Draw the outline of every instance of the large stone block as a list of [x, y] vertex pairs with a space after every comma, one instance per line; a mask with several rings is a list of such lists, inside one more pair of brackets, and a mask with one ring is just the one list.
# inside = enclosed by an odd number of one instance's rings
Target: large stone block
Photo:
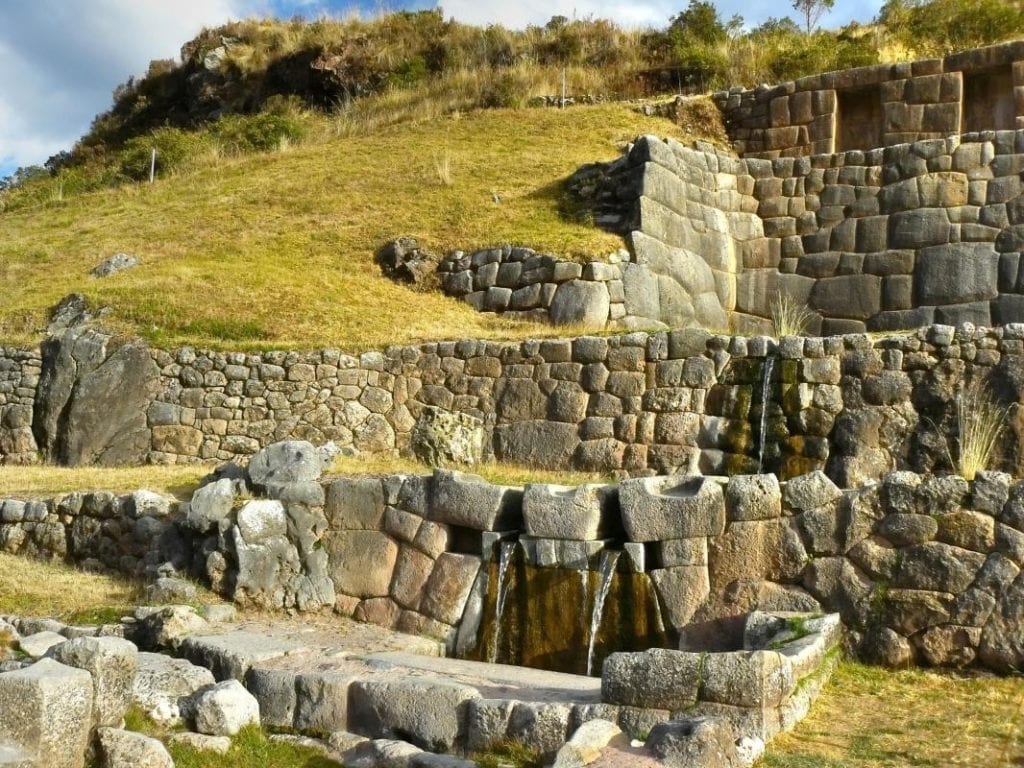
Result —
[[435, 522], [466, 527], [481, 531], [510, 530], [520, 528], [522, 509], [522, 489], [491, 484], [479, 476], [450, 470], [437, 469], [434, 474], [431, 519]]
[[102, 727], [97, 730], [98, 751], [102, 768], [174, 768], [174, 763], [166, 748], [160, 740], [143, 734], [112, 727]]
[[773, 474], [761, 474], [759, 475], [735, 475], [731, 477], [725, 489], [725, 500], [727, 517], [729, 521], [755, 520], [776, 518], [781, 516], [781, 491], [777, 477]]
[[647, 708], [683, 710], [695, 704], [698, 697], [704, 658], [703, 654], [661, 649], [653, 649], [640, 653], [613, 653], [605, 659], [602, 671], [602, 702]]
[[331, 528], [335, 530], [379, 530], [385, 509], [385, 499], [383, 486], [379, 478], [341, 478], [330, 483], [327, 492], [325, 512]]
[[214, 684], [214, 677], [208, 668], [195, 665], [185, 659], [177, 659], [163, 654], [142, 652], [138, 654], [138, 666], [131, 692], [131, 703], [141, 709], [149, 718], [162, 725], [176, 725], [180, 720], [183, 705], [187, 710], [187, 700], [200, 689]]
[[612, 530], [620, 527], [615, 503], [617, 496], [615, 487], [593, 484], [570, 486], [543, 484], [528, 484], [523, 497], [523, 514], [527, 533], [531, 536], [542, 538], [580, 540], [591, 540], [603, 538]]
[[653, 570], [649, 574], [665, 609], [665, 618], [670, 625], [678, 630], [686, 626], [696, 612], [706, 601], [710, 593], [709, 569], [706, 565], [684, 565]]
[[324, 467], [324, 456], [308, 441], [283, 441], [271, 445], [257, 452], [250, 461], [248, 467], [248, 476], [253, 485], [270, 490], [296, 483], [318, 482]]
[[580, 442], [577, 425], [535, 420], [511, 424], [499, 425], [495, 430], [495, 456], [502, 460], [522, 464], [527, 466], [568, 468]]
[[23, 669], [0, 674], [0, 743], [20, 748], [33, 757], [37, 765], [49, 768], [83, 768], [93, 716], [93, 686], [90, 674], [84, 670], [66, 666], [52, 659], [43, 659]]
[[220, 683], [198, 694], [195, 698], [193, 706], [196, 731], [200, 733], [217, 736], [234, 736], [247, 725], [260, 725], [259, 705], [257, 700], [239, 681], [232, 679]]
[[134, 644], [122, 638], [110, 637], [83, 637], [70, 640], [52, 648], [47, 654], [62, 664], [89, 672], [92, 677], [93, 689], [93, 721], [96, 726], [119, 726], [131, 703], [133, 687], [138, 666], [138, 650]]
[[571, 280], [558, 286], [549, 308], [549, 315], [552, 322], [557, 325], [580, 325], [590, 328], [603, 328], [608, 321], [610, 305], [609, 294], [605, 283], [581, 280]]
[[950, 242], [951, 225], [945, 208], [919, 208], [892, 214], [889, 223], [889, 247], [897, 249], [917, 249], [946, 244]]
[[329, 570], [336, 590], [341, 593], [362, 598], [388, 596], [393, 571], [398, 554], [398, 545], [384, 533], [373, 531], [334, 531], [325, 537], [329, 560]]
[[422, 613], [446, 624], [454, 626], [460, 621], [481, 564], [481, 559], [475, 556], [452, 553], [443, 553], [437, 560], [433, 571], [426, 585], [420, 607]]
[[670, 539], [720, 535], [725, 527], [725, 506], [722, 488], [717, 482], [700, 476], [659, 476], [624, 480], [620, 485], [620, 506], [627, 535], [631, 541], [642, 542]]
[[476, 689], [466, 685], [425, 677], [409, 677], [384, 680], [366, 680], [353, 683], [349, 689], [349, 729], [372, 738], [403, 738], [429, 751], [448, 752], [464, 745], [468, 720], [468, 710], [471, 702], [481, 697]]
[[414, 455], [430, 466], [436, 466], [453, 463], [470, 465], [478, 463], [482, 458], [485, 433], [483, 420], [470, 414], [449, 411], [433, 406], [425, 406], [416, 422], [411, 439], [411, 448]]
[[779, 652], [759, 650], [708, 654], [705, 659], [699, 694], [700, 699], [717, 703], [744, 707], [767, 708], [779, 705], [795, 688], [796, 681], [791, 662]]
[[994, 298], [998, 292], [998, 255], [991, 244], [981, 243], [960, 243], [923, 249], [919, 254], [914, 277], [917, 302], [926, 305], [958, 304]]
[[882, 278], [874, 275], [861, 274], [826, 278], [816, 281], [810, 297], [810, 306], [826, 316], [865, 320], [881, 311], [881, 292]]

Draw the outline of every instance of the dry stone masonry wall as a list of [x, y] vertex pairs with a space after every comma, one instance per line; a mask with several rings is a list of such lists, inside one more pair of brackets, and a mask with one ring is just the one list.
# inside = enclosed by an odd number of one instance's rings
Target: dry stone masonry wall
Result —
[[774, 158], [807, 156], [854, 150], [868, 150], [982, 130], [1010, 130], [1024, 128], [1024, 43], [1019, 41], [954, 54], [945, 58], [860, 68], [809, 76], [793, 82], [747, 90], [739, 87], [713, 95], [723, 113], [727, 130], [738, 152], [746, 157]]
[[[432, 475], [276, 483], [251, 467], [247, 475], [208, 483], [182, 506], [145, 491], [121, 497], [103, 493], [75, 494], [47, 501], [5, 500], [0, 507], [0, 541], [7, 552], [67, 558], [98, 568], [150, 574], [194, 573], [242, 605], [310, 610], [328, 607], [358, 619], [437, 638], [461, 655], [471, 653], [487, 634], [481, 622], [493, 614], [495, 568], [486, 566], [508, 542], [523, 548], [533, 566], [589, 571], [600, 568], [606, 551], [619, 551], [619, 577], [640, 573], [653, 584], [665, 625], [682, 649], [695, 653], [739, 647], [750, 611], [837, 611], [851, 630], [862, 656], [888, 664], [983, 665], [1006, 672], [1024, 663], [1024, 483], [999, 472], [982, 472], [975, 481], [897, 471], [859, 489], [842, 491], [818, 471], [781, 483], [772, 474], [720, 478], [673, 476], [625, 480], [617, 486], [560, 487], [529, 484], [525, 489], [495, 485], [471, 475], [439, 470]], [[288, 443], [268, 449], [271, 455], [317, 461], [309, 444]], [[543, 619], [556, 625], [575, 622], [581, 611], [560, 609]]]
[[[854, 487], [894, 469], [947, 470], [955, 445], [957, 399], [977, 386], [989, 386], [1003, 404], [1017, 403], [1024, 397], [1024, 327], [1012, 324], [996, 329], [932, 326], [907, 334], [874, 339], [863, 334], [817, 338], [736, 337], [689, 330], [519, 342], [443, 342], [350, 356], [336, 351], [243, 353], [147, 350], [141, 378], [125, 376], [116, 392], [100, 387], [75, 389], [74, 407], [84, 423], [103, 418], [103, 429], [80, 431], [80, 452], [63, 457], [73, 463], [125, 455], [128, 446], [135, 461], [165, 463], [226, 460], [251, 454], [280, 439], [304, 439], [320, 445], [333, 441], [338, 449], [379, 455], [410, 451], [416, 432], [438, 413], [454, 412], [470, 454], [532, 465], [636, 475], [678, 472], [729, 474], [775, 471], [783, 478], [822, 468], [842, 487]], [[22, 402], [0, 426], [0, 446], [19, 446], [39, 431], [42, 394], [37, 387], [34, 411], [28, 407], [30, 387], [20, 387]], [[998, 466], [1017, 472], [1022, 458], [1020, 421], [1013, 411], [997, 455]], [[41, 364], [37, 355], [10, 349], [4, 359], [7, 376], [30, 382]], [[22, 462], [34, 455], [18, 450], [2, 455], [5, 463]], [[132, 400], [138, 410], [114, 407]]]

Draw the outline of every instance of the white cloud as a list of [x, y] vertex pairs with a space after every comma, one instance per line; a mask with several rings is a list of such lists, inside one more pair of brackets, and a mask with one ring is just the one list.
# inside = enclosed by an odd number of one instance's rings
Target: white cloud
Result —
[[246, 0], [65, 0], [33, 0], [29, 2], [0, 2], [0, 72], [4, 81], [0, 93], [0, 168], [42, 162], [50, 155], [71, 145], [88, 127], [92, 117], [109, 106], [112, 89], [132, 75], [142, 74], [152, 58], [177, 58], [181, 45], [203, 28], [245, 15]]

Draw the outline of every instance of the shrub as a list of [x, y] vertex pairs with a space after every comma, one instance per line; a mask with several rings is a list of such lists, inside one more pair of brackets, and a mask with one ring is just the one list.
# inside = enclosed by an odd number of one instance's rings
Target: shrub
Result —
[[176, 128], [167, 127], [157, 129], [145, 135], [133, 138], [126, 142], [120, 154], [119, 169], [125, 177], [138, 181], [145, 180], [149, 177], [152, 150], [156, 148], [157, 154], [156, 165], [157, 173], [165, 175], [194, 166], [202, 157], [207, 156], [213, 151], [214, 145], [209, 136], [202, 133], [189, 132]]
[[276, 150], [286, 143], [301, 141], [307, 131], [300, 115], [276, 112], [265, 112], [255, 115], [228, 115], [220, 118], [209, 131], [223, 151], [229, 154], [243, 154], [255, 152]]

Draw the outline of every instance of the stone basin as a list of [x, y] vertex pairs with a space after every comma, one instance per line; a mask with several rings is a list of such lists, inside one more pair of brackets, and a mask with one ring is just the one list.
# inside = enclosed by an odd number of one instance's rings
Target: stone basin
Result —
[[622, 480], [619, 489], [619, 497], [624, 527], [630, 541], [645, 542], [722, 535], [726, 523], [724, 496], [720, 483], [709, 477], [669, 475]]

